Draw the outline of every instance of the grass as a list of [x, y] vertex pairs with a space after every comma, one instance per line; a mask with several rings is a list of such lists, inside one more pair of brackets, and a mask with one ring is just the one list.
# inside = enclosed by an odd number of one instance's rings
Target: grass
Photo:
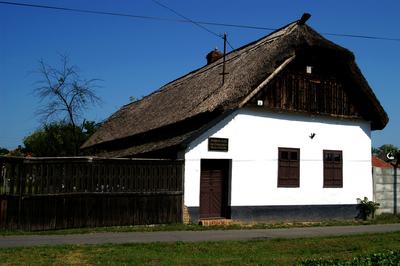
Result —
[[330, 259], [307, 259], [296, 263], [295, 266], [345, 266], [368, 265], [374, 265], [378, 266], [380, 265], [385, 266], [396, 265], [400, 265], [400, 250], [396, 250], [394, 251], [387, 251], [376, 253], [366, 254], [361, 256], [357, 256], [353, 258], [348, 260]]
[[373, 234], [333, 237], [326, 237], [295, 239], [279, 239], [248, 241], [230, 241], [191, 243], [178, 242], [174, 243], [127, 244], [118, 245], [114, 244], [100, 245], [72, 245], [40, 247], [0, 249], [0, 265], [127, 265], [292, 265], [296, 262], [306, 259], [318, 258], [335, 259], [350, 259], [356, 256], [361, 256], [387, 250], [400, 250], [400, 232]]
[[218, 230], [245, 229], [267, 229], [282, 228], [305, 227], [330, 226], [339, 226], [362, 225], [379, 224], [400, 223], [400, 215], [383, 214], [378, 216], [373, 220], [364, 221], [360, 220], [331, 220], [316, 222], [281, 222], [269, 223], [239, 224], [234, 224], [222, 226], [214, 226], [206, 227], [195, 224], [175, 224], [153, 225], [118, 226], [108, 227], [84, 228], [67, 229], [63, 230], [33, 231], [33, 232], [14, 230], [0, 230], [0, 236], [13, 235], [54, 235], [77, 234], [81, 234], [105, 232], [143, 232], [166, 231], [184, 231]]

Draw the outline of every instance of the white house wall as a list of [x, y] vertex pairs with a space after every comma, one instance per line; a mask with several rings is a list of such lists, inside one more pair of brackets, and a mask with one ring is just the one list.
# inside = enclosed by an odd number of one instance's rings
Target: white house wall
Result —
[[[232, 159], [230, 206], [264, 206], [287, 205], [302, 205], [357, 204], [356, 199], [366, 196], [372, 198], [372, 187], [370, 123], [365, 121], [354, 121], [269, 112], [245, 109], [241, 109], [230, 115], [191, 143], [188, 147], [185, 154], [185, 193], [184, 200], [186, 206], [199, 206], [200, 184], [200, 159]], [[278, 147], [300, 148], [300, 188], [277, 188], [278, 156]], [[323, 149], [332, 150], [341, 150], [343, 155], [343, 188], [323, 188]], [[208, 137], [229, 138], [229, 152], [218, 152], [208, 151]], [[309, 136], [312, 132], [316, 134], [312, 140]]]

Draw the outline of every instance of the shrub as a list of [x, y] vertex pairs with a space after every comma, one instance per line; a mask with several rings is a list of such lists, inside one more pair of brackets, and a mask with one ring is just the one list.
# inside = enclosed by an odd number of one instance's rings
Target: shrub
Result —
[[359, 212], [359, 218], [365, 220], [370, 217], [373, 219], [375, 216], [375, 212], [379, 207], [380, 204], [376, 202], [372, 201], [369, 201], [367, 197], [363, 197], [365, 198], [362, 200], [359, 198], [357, 199], [358, 203], [357, 208]]

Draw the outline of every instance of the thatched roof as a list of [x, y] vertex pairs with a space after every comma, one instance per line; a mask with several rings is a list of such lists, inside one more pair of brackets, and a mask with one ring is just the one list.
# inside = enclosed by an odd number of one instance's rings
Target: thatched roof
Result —
[[[149, 132], [181, 122], [206, 113], [210, 114], [218, 110], [222, 112], [239, 108], [243, 104], [243, 100], [274, 72], [284, 61], [296, 54], [297, 51], [306, 47], [328, 50], [338, 54], [347, 62], [359, 85], [357, 89], [369, 101], [368, 105], [371, 109], [372, 129], [381, 129], [385, 126], [388, 120], [385, 112], [355, 63], [353, 54], [348, 50], [337, 45], [324, 38], [309, 26], [296, 21], [254, 42], [233, 51], [226, 55], [226, 69], [229, 74], [225, 76], [225, 81], [222, 85], [222, 58], [214, 62], [173, 81], [165, 85], [158, 90], [139, 101], [128, 104], [112, 115], [96, 133], [84, 144], [82, 148], [105, 145], [137, 136], [142, 136]], [[164, 146], [170, 141], [172, 145], [178, 145], [183, 141], [199, 131], [202, 124], [199, 128], [183, 133], [181, 137], [177, 136], [170, 136], [164, 139], [159, 139], [152, 143], [133, 145], [129, 152], [124, 146], [122, 154], [115, 151], [112, 155], [117, 156], [127, 156], [157, 149]], [[138, 150], [139, 146], [147, 146]]]

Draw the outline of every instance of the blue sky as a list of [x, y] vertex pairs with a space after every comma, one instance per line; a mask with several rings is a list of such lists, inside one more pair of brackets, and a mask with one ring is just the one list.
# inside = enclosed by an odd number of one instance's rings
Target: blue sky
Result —
[[[91, 108], [86, 114], [86, 119], [100, 121], [106, 118], [129, 101], [130, 96], [140, 97], [148, 94], [168, 82], [204, 65], [206, 54], [215, 47], [223, 48], [222, 40], [192, 24], [135, 19], [4, 5], [0, 5], [0, 147], [13, 148], [22, 143], [24, 137], [40, 127], [40, 122], [35, 113], [39, 106], [38, 98], [31, 93], [40, 77], [36, 72], [40, 58], [51, 65], [58, 65], [60, 53], [67, 54], [71, 62], [79, 67], [81, 76], [88, 79], [95, 78], [101, 79], [97, 93], [103, 100], [102, 105]], [[252, 0], [244, 1], [198, 1], [158, 0], [193, 20], [277, 28], [297, 19], [305, 12], [313, 14], [308, 24], [320, 33], [339, 33], [400, 38], [398, 27], [400, 23], [400, 1], [311, 1], [307, 0], [279, 1]], [[357, 63], [389, 116], [390, 121], [384, 130], [372, 132], [373, 147], [389, 143], [400, 146], [400, 94], [398, 78], [400, 73], [400, 42], [349, 38], [325, 35], [325, 37], [355, 53]], [[71, 0], [21, 1], [23, 3], [60, 6], [73, 8], [171, 18], [180, 18], [150, 0], [135, 1], [131, 0], [107, 1]], [[232, 46], [236, 48], [270, 33], [270, 31], [207, 26], [211, 30], [219, 34], [226, 32]]]

